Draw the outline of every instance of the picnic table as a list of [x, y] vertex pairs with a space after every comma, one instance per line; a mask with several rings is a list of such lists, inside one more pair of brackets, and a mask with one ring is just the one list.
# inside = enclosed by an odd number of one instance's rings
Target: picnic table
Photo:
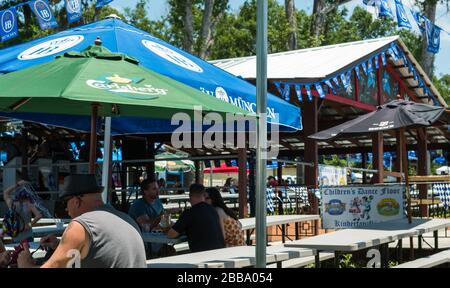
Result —
[[144, 242], [154, 243], [165, 244], [170, 244], [172, 245], [182, 243], [187, 241], [187, 236], [183, 235], [180, 236], [176, 238], [169, 238], [166, 233], [161, 232], [157, 231], [154, 231], [150, 232], [143, 232], [142, 234]]
[[[266, 227], [277, 226], [281, 225], [282, 237], [282, 243], [285, 243], [286, 233], [286, 225], [290, 223], [295, 223], [295, 239], [299, 239], [299, 230], [298, 223], [302, 222], [311, 221], [315, 222], [315, 221], [320, 219], [320, 215], [275, 215], [271, 216], [266, 216]], [[252, 234], [252, 230], [254, 230], [256, 226], [256, 217], [248, 218], [239, 219], [242, 225], [242, 229], [247, 232], [247, 244], [250, 244], [250, 235]]]
[[54, 234], [57, 236], [58, 236], [62, 235], [66, 228], [67, 228], [68, 224], [64, 224], [60, 226], [56, 225], [41, 226], [35, 227], [32, 228], [33, 233], [33, 237], [42, 237], [50, 234]]
[[387, 266], [388, 252], [388, 243], [399, 240], [399, 250], [401, 250], [401, 243], [403, 238], [419, 236], [429, 232], [433, 232], [435, 239], [435, 249], [438, 249], [438, 238], [437, 231], [450, 226], [450, 219], [420, 219], [414, 218], [410, 225], [406, 219], [394, 220], [370, 225], [359, 228], [345, 229], [308, 238], [285, 243], [286, 247], [308, 248], [317, 250], [316, 259], [316, 267], [320, 267], [320, 262], [317, 255], [322, 251], [335, 251], [335, 265], [339, 264], [339, 253], [344, 252], [352, 252], [377, 246], [381, 246], [384, 266]]
[[[147, 267], [150, 268], [238, 268], [254, 266], [256, 264], [255, 247], [253, 246], [238, 246], [212, 250], [168, 257], [149, 260], [147, 262]], [[292, 248], [281, 245], [267, 247], [266, 256], [266, 263], [277, 263], [296, 258], [306, 257], [315, 255], [315, 251], [311, 249], [297, 248]]]

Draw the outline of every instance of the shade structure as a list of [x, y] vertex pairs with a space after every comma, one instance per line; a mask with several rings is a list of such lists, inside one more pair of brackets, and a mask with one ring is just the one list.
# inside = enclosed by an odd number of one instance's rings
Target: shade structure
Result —
[[[71, 29], [22, 44], [0, 50], [0, 73], [8, 73], [50, 61], [57, 55], [69, 51], [81, 51], [93, 43], [98, 36], [102, 36], [103, 46], [114, 52], [120, 52], [135, 57], [145, 67], [176, 80], [203, 92], [213, 98], [217, 98], [251, 112], [256, 112], [256, 88], [251, 84], [211, 64], [165, 42], [137, 28], [116, 19], [111, 18]], [[300, 109], [273, 95], [268, 94], [268, 119], [270, 123], [279, 124], [282, 131], [295, 131], [301, 129]], [[145, 119], [124, 118], [113, 119], [113, 134], [156, 133], [169, 133], [173, 131], [170, 122], [153, 120], [149, 123]], [[90, 129], [89, 119], [75, 119], [55, 116], [18, 114], [16, 115], [2, 115], [20, 119], [33, 121], [85, 131]]]
[[386, 104], [379, 106], [377, 110], [366, 114], [326, 130], [324, 130], [307, 137], [317, 140], [326, 140], [338, 137], [350, 137], [359, 135], [403, 128], [417, 128], [429, 126], [439, 120], [447, 121], [448, 116], [443, 107], [434, 106], [405, 100], [394, 100]]
[[[377, 110], [323, 131], [314, 134], [307, 137], [317, 140], [326, 140], [339, 137], [350, 137], [364, 134], [382, 132], [388, 130], [400, 129], [401, 133], [402, 143], [400, 147], [402, 151], [402, 166], [403, 171], [408, 171], [407, 166], [408, 153], [406, 147], [406, 141], [403, 133], [405, 129], [425, 127], [429, 126], [439, 120], [448, 121], [448, 115], [443, 107], [434, 106], [405, 100], [394, 100], [386, 104], [379, 106]], [[408, 214], [409, 223], [411, 223], [412, 214], [411, 205], [411, 196], [409, 192], [409, 180], [408, 173], [404, 172], [405, 182], [405, 187], [407, 192]]]
[[46, 112], [59, 114], [82, 115], [90, 115], [92, 110], [91, 103], [100, 103], [99, 116], [115, 116], [119, 115], [140, 116], [151, 118], [169, 118], [176, 112], [185, 112], [192, 115], [195, 106], [201, 107], [204, 112], [212, 111], [222, 113], [236, 113], [249, 114], [244, 110], [223, 102], [179, 82], [139, 66], [137, 60], [123, 54], [112, 53], [107, 49], [100, 46], [91, 46], [83, 52], [68, 52], [53, 61], [1, 76], [0, 81], [0, 110], [7, 112]]

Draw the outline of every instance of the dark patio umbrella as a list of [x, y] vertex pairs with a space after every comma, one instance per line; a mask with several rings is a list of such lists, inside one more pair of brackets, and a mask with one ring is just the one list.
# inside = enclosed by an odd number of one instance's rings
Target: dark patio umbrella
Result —
[[[450, 119], [449, 114], [444, 107], [440, 107], [403, 100], [394, 100], [386, 104], [379, 106], [377, 110], [318, 133], [308, 136], [309, 138], [317, 140], [326, 140], [339, 137], [352, 137], [365, 134], [380, 132], [388, 130], [403, 129], [407, 128], [411, 129], [430, 126], [437, 121], [440, 120], [448, 123]], [[405, 173], [405, 182], [408, 206], [408, 218], [410, 224], [411, 222], [411, 199], [409, 191], [409, 184], [408, 173]], [[407, 166], [407, 154], [404, 135], [401, 133], [403, 138], [401, 150], [402, 150], [402, 161], [403, 171], [408, 171]]]
[[311, 135], [308, 137], [317, 140], [326, 140], [338, 137], [350, 137], [375, 132], [381, 132], [387, 130], [393, 130], [403, 128], [417, 128], [429, 126], [438, 120], [448, 121], [448, 113], [444, 113], [446, 108], [402, 100], [395, 100], [386, 104], [379, 106], [377, 110], [323, 131]]

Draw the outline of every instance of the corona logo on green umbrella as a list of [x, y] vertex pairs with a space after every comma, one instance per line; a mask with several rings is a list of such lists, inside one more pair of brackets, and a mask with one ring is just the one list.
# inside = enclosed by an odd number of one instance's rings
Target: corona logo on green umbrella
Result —
[[96, 89], [106, 90], [117, 95], [133, 99], [150, 100], [159, 98], [158, 94], [159, 95], [167, 95], [169, 89], [158, 88], [153, 86], [149, 84], [140, 85], [139, 83], [146, 79], [142, 78], [129, 78], [123, 77], [117, 74], [112, 74], [114, 75], [100, 77], [95, 80], [87, 80], [86, 83], [89, 86]]

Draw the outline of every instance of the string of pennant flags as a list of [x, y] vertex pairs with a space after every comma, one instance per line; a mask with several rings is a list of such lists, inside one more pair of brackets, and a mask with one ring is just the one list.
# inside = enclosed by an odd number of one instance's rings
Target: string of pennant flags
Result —
[[[37, 19], [41, 29], [44, 30], [58, 27], [58, 24], [49, 5], [47, 0], [33, 0], [16, 5], [4, 10], [0, 11], [0, 43], [14, 38], [19, 35], [18, 31], [17, 10], [23, 6], [28, 5]], [[81, 19], [82, 15], [82, 9], [81, 0], [64, 0], [68, 22], [71, 23], [75, 22]], [[114, 0], [97, 0], [96, 7], [100, 8], [110, 3]]]
[[377, 54], [369, 59], [361, 62], [357, 62], [347, 70], [341, 73], [313, 83], [303, 83], [279, 82], [273, 82], [282, 98], [288, 101], [290, 100], [291, 88], [295, 88], [295, 93], [299, 101], [303, 102], [302, 91], [305, 91], [307, 97], [310, 102], [313, 100], [313, 94], [312, 89], [315, 89], [320, 98], [325, 98], [326, 95], [324, 87], [329, 88], [336, 96], [336, 88], [344, 88], [347, 92], [351, 84], [351, 78], [353, 70], [360, 81], [363, 73], [368, 77], [375, 77], [375, 71], [380, 68], [380, 58], [382, 67], [387, 66], [387, 57], [391, 57], [395, 63], [400, 60], [403, 62], [403, 67], [408, 69], [409, 73], [413, 76], [414, 80], [418, 82], [418, 88], [422, 88], [425, 95], [433, 100], [434, 104], [438, 104], [438, 101], [420, 76], [412, 62], [407, 57], [403, 50], [399, 48], [396, 43], [392, 43], [389, 47], [381, 51]]
[[[427, 47], [427, 51], [435, 54], [439, 52], [440, 46], [440, 42], [441, 32], [443, 32], [449, 36], [450, 36], [450, 32], [449, 32], [438, 26], [425, 16], [419, 12], [415, 11], [412, 7], [409, 7], [410, 12], [419, 28], [420, 31], [426, 35]], [[363, 4], [374, 7], [378, 10], [378, 17], [386, 17], [394, 19], [394, 15], [390, 6], [388, 0], [363, 0]], [[402, 0], [395, 0], [395, 5], [397, 20], [398, 27], [401, 28], [412, 29], [411, 23], [407, 16]]]

